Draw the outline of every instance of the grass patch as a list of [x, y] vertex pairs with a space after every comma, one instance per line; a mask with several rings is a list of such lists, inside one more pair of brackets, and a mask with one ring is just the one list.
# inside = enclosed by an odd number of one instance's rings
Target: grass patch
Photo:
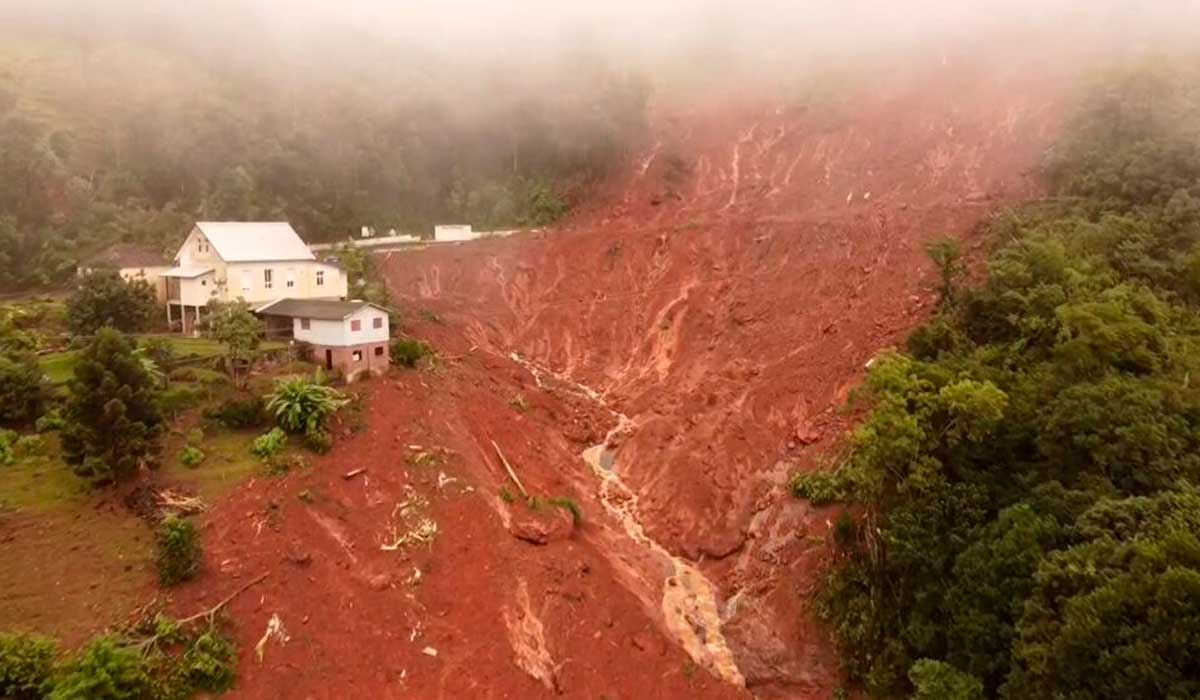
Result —
[[252, 430], [210, 430], [202, 442], [204, 458], [200, 466], [190, 467], [182, 461], [182, 449], [171, 451], [176, 457], [164, 463], [161, 469], [163, 476], [195, 490], [202, 499], [210, 501], [260, 473], [261, 462], [251, 454], [250, 447], [258, 433]]
[[77, 351], [64, 351], [43, 355], [38, 358], [38, 363], [44, 373], [53, 384], [57, 385], [64, 384], [72, 377], [78, 357]]
[[[217, 357], [223, 354], [224, 350], [222, 345], [211, 339], [176, 336], [150, 335], [140, 335], [137, 339], [155, 338], [164, 340], [177, 359], [205, 359]], [[42, 355], [38, 360], [40, 366], [51, 382], [57, 385], [65, 384], [73, 375], [78, 356], [78, 351], [70, 350]], [[260, 353], [286, 349], [287, 344], [277, 341], [270, 341], [260, 344]], [[196, 372], [213, 371], [195, 367]]]

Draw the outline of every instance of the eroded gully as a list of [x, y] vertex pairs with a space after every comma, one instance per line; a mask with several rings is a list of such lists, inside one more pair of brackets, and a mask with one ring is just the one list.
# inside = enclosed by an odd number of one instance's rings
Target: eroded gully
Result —
[[[548, 377], [609, 412], [618, 421], [603, 441], [584, 450], [580, 455], [598, 481], [598, 498], [608, 514], [621, 525], [624, 535], [648, 555], [634, 560], [641, 570], [636, 578], [640, 583], [657, 587], [658, 591], [647, 591], [660, 599], [659, 608], [666, 630], [695, 662], [729, 683], [744, 687], [745, 681], [723, 634], [717, 590], [704, 574], [689, 562], [673, 554], [647, 534], [640, 518], [637, 494], [625, 484], [615, 460], [613, 445], [638, 428], [634, 420], [610, 407], [602, 394], [574, 380], [540, 366], [514, 352], [509, 356], [532, 374], [538, 386], [543, 387], [543, 378]], [[622, 563], [629, 566], [630, 561], [627, 557]], [[631, 465], [619, 465], [627, 470]]]

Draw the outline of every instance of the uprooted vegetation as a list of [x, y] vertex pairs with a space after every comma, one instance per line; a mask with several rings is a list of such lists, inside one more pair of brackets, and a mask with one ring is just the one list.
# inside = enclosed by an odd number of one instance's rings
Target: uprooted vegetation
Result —
[[990, 260], [987, 282], [975, 289], [944, 289], [942, 310], [909, 339], [908, 353], [887, 355], [873, 365], [864, 391], [872, 412], [852, 436], [850, 457], [835, 472], [800, 475], [792, 482], [797, 495], [819, 503], [844, 500], [862, 512], [861, 527], [848, 520], [819, 606], [841, 644], [850, 676], [878, 697], [1130, 698], [1195, 696], [1200, 684], [1194, 661], [1200, 654], [1200, 491], [1200, 394], [1190, 380], [1200, 365], [1200, 122], [1200, 99], [1193, 73], [1143, 68], [1108, 77], [1094, 89], [1054, 154], [1050, 170], [1057, 196], [993, 221], [992, 234], [1003, 243]]
[[200, 693], [220, 693], [232, 685], [235, 677], [236, 651], [232, 644], [219, 630], [211, 615], [193, 619], [177, 620], [158, 614], [136, 622], [122, 631], [98, 637], [73, 654], [62, 655], [54, 640], [34, 635], [0, 635], [0, 697], [22, 700], [28, 699], [79, 700], [98, 698], [155, 698], [186, 699]]

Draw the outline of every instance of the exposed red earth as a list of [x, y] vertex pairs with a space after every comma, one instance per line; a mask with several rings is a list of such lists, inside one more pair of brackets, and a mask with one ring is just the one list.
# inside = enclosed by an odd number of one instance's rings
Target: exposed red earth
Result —
[[[365, 430], [345, 437], [308, 471], [247, 485], [204, 515], [207, 573], [177, 596], [180, 610], [202, 609], [264, 572], [269, 575], [229, 605], [243, 653], [234, 698], [463, 698], [563, 696], [584, 698], [829, 697], [841, 683], [835, 650], [806, 605], [825, 558], [829, 515], [792, 499], [785, 489], [789, 474], [833, 455], [852, 419], [840, 408], [875, 353], [898, 344], [935, 304], [923, 243], [940, 235], [971, 239], [986, 215], [1041, 193], [1035, 170], [1060, 126], [1064, 77], [1040, 64], [957, 59], [879, 74], [836, 102], [746, 104], [657, 114], [653, 142], [592, 203], [554, 230], [390, 255], [383, 262], [392, 295], [403, 307], [430, 311], [409, 319], [412, 332], [431, 341], [443, 359], [434, 371], [408, 372], [371, 384]], [[583, 511], [583, 525], [573, 529], [565, 509], [525, 506], [491, 443], [495, 440], [531, 495], [574, 498]], [[260, 660], [254, 650], [276, 614], [285, 632], [267, 637]]]

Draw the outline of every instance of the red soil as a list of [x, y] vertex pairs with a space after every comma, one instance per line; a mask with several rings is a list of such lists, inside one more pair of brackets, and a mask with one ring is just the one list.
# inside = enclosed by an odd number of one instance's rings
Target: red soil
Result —
[[[184, 594], [183, 608], [210, 603], [262, 571], [271, 575], [230, 605], [244, 652], [235, 697], [523, 697], [545, 694], [610, 698], [742, 696], [739, 678], [758, 696], [826, 698], [840, 682], [835, 652], [804, 604], [824, 558], [828, 516], [790, 498], [784, 487], [789, 474], [833, 452], [850, 419], [838, 410], [873, 354], [898, 343], [934, 304], [923, 243], [943, 234], [968, 239], [990, 212], [1040, 193], [1033, 171], [1058, 128], [1062, 78], [1038, 66], [974, 62], [882, 75], [839, 103], [700, 110], [661, 116], [656, 140], [604, 197], [554, 231], [388, 256], [385, 265], [391, 290], [400, 303], [436, 311], [442, 321], [416, 321], [415, 335], [430, 338], [448, 362], [435, 372], [408, 373], [372, 385], [367, 430], [344, 440], [309, 472], [248, 486], [205, 517], [210, 573]], [[511, 520], [562, 518], [498, 498], [506, 477], [490, 446], [495, 439], [533, 494], [574, 497], [584, 509], [585, 525], [569, 537], [540, 547], [510, 536]], [[647, 534], [684, 562], [693, 561], [715, 585], [719, 625], [671, 596], [687, 581], [676, 564], [612, 515], [631, 504]], [[428, 499], [440, 531], [431, 546], [384, 552], [379, 547], [409, 486]], [[594, 389], [633, 426], [614, 437], [616, 473], [631, 490], [600, 493], [600, 481], [579, 454], [603, 440], [617, 418], [572, 381]], [[284, 646], [270, 640], [261, 664], [251, 650], [276, 612], [291, 638]], [[413, 466], [408, 445], [449, 448], [453, 454], [443, 466]], [[540, 380], [507, 356], [513, 351], [570, 381]], [[362, 465], [369, 471], [348, 481], [341, 474]], [[519, 394], [530, 406], [523, 412], [509, 403]], [[438, 489], [439, 471], [458, 480]], [[737, 667], [722, 666], [728, 649]], [[418, 568], [419, 586], [405, 581]]]

